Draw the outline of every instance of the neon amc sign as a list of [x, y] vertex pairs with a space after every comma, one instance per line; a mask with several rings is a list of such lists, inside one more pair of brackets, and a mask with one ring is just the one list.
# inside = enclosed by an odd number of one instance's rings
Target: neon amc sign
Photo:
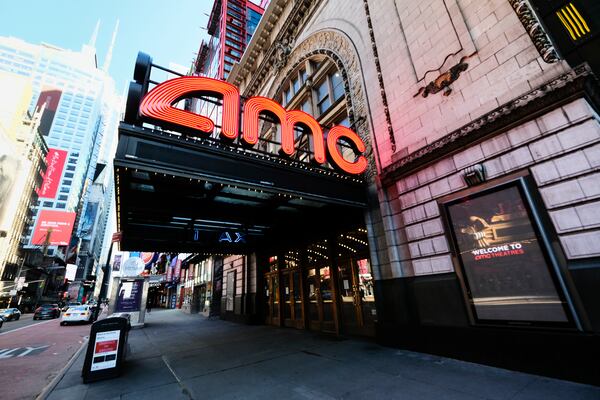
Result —
[[[265, 97], [250, 97], [244, 103], [243, 133], [241, 139], [245, 145], [254, 146], [259, 140], [259, 114], [264, 111], [277, 117], [281, 125], [282, 138], [280, 152], [284, 155], [291, 156], [295, 153], [294, 128], [298, 124], [309, 129], [313, 139], [313, 150], [312, 161], [318, 164], [323, 164], [328, 161], [335, 167], [350, 174], [361, 174], [366, 170], [367, 160], [362, 154], [366, 150], [365, 145], [359, 136], [349, 128], [337, 125], [330, 129], [325, 140], [322, 128], [312, 116], [300, 110], [287, 110], [273, 100]], [[139, 115], [159, 125], [164, 124], [183, 128], [188, 132], [207, 134], [213, 133], [215, 125], [211, 118], [173, 107], [173, 104], [184, 98], [198, 93], [221, 96], [223, 100], [221, 138], [234, 141], [239, 135], [241, 106], [239, 92], [236, 87], [226, 82], [209, 78], [184, 76], [166, 81], [153, 88], [143, 99], [139, 108]], [[359, 156], [353, 161], [349, 161], [344, 158], [338, 146], [340, 139], [350, 143]]]

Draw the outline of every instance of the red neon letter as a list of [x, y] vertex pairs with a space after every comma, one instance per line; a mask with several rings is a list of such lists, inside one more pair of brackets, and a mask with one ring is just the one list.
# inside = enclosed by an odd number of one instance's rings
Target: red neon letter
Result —
[[315, 119], [309, 115], [299, 110], [286, 111], [283, 107], [276, 102], [270, 99], [262, 97], [252, 97], [246, 101], [244, 107], [243, 140], [252, 146], [258, 142], [259, 132], [259, 128], [258, 124], [260, 112], [267, 111], [272, 113], [277, 116], [280, 121], [281, 129], [281, 148], [282, 152], [290, 156], [295, 153], [295, 143], [294, 126], [299, 123], [306, 125], [310, 130], [312, 135], [314, 146], [314, 151], [313, 160], [318, 163], [323, 163], [326, 161], [323, 135], [321, 127]]
[[182, 99], [187, 95], [198, 92], [223, 95], [222, 127], [220, 135], [230, 139], [235, 139], [238, 135], [240, 106], [239, 105], [239, 93], [236, 87], [226, 82], [204, 77], [189, 77], [185, 76], [166, 81], [153, 88], [143, 99], [140, 106], [140, 115], [156, 120], [168, 122], [177, 125], [202, 131], [210, 134], [214, 128], [214, 124], [212, 120], [204, 116], [172, 107], [172, 104]]
[[350, 129], [343, 126], [335, 126], [329, 131], [327, 139], [327, 148], [329, 156], [333, 163], [346, 172], [352, 174], [362, 174], [366, 169], [367, 165], [367, 161], [364, 156], [360, 155], [355, 162], [348, 162], [343, 157], [337, 146], [338, 140], [342, 137], [351, 142], [355, 147], [358, 152], [362, 153], [367, 149], [359, 136]]

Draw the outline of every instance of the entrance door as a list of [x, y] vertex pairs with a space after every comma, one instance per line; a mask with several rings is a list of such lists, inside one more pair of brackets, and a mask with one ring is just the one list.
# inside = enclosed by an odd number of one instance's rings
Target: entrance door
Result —
[[310, 329], [327, 332], [336, 332], [335, 315], [335, 298], [333, 284], [331, 277], [331, 271], [329, 266], [324, 266], [319, 268], [312, 268], [308, 270], [307, 275], [308, 292], [309, 296], [308, 303], [309, 325]]
[[266, 324], [279, 326], [280, 322], [279, 315], [279, 282], [278, 271], [267, 273], [265, 275], [265, 288], [266, 310], [266, 317], [265, 322]]
[[302, 294], [301, 275], [299, 267], [282, 271], [282, 290], [283, 300], [282, 304], [283, 310], [284, 326], [297, 328], [300, 329], [304, 328], [304, 317], [302, 300], [303, 298]]
[[373, 282], [370, 266], [368, 259], [352, 259], [338, 260], [339, 271], [338, 275], [343, 327], [344, 331], [351, 334], [364, 335], [374, 335], [375, 308]]

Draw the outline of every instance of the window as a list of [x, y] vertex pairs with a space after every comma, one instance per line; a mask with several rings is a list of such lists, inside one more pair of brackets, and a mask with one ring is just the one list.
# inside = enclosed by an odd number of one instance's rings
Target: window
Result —
[[63, 187], [65, 186], [61, 187], [60, 192], [63, 193], [69, 193], [70, 189], [67, 187]]
[[64, 203], [57, 203], [56, 208], [58, 208], [62, 209], [66, 208], [66, 204]]
[[73, 178], [73, 174], [72, 172], [68, 172], [66, 173], [65, 173], [64, 177], [67, 178]]
[[59, 195], [59, 196], [58, 200], [65, 201], [69, 198], [68, 197], [67, 195]]
[[335, 101], [343, 96], [344, 96], [344, 87], [342, 77], [340, 72], [338, 71], [337, 71], [330, 75], [333, 92], [333, 97]]
[[46, 201], [43, 203], [43, 207], [53, 207], [53, 202]]
[[319, 113], [322, 114], [328, 109], [331, 103], [329, 96], [329, 83], [326, 78], [317, 88], [317, 105]]

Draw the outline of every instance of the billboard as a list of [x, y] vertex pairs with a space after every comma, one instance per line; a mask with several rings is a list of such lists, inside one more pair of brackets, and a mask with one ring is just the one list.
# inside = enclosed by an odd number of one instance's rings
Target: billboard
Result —
[[531, 217], [528, 203], [524, 199], [520, 180], [484, 191], [462, 197], [445, 204], [445, 209], [457, 258], [461, 265], [467, 290], [475, 316], [478, 321], [506, 321], [560, 323], [569, 322], [565, 307], [565, 302], [555, 283], [552, 266], [548, 261], [547, 252], [538, 235], [536, 226]]
[[140, 280], [122, 281], [120, 283], [116, 305], [115, 312], [129, 312], [140, 311], [144, 280]]
[[47, 239], [49, 245], [67, 246], [69, 244], [76, 214], [75, 212], [71, 212], [48, 210], [41, 210], [38, 216], [36, 226], [32, 238], [31, 245], [44, 245]]
[[36, 110], [44, 109], [41, 118], [39, 128], [40, 133], [45, 136], [48, 136], [55, 116], [62, 93], [61, 90], [44, 87], [41, 92], [36, 106]]
[[46, 157], [47, 168], [42, 184], [38, 192], [39, 197], [52, 199], [56, 197], [65, 162], [67, 157], [68, 151], [50, 148]]
[[94, 227], [98, 213], [99, 207], [99, 202], [88, 202], [84, 216], [81, 230], [82, 238], [83, 240], [92, 241], [92, 234], [94, 230]]

